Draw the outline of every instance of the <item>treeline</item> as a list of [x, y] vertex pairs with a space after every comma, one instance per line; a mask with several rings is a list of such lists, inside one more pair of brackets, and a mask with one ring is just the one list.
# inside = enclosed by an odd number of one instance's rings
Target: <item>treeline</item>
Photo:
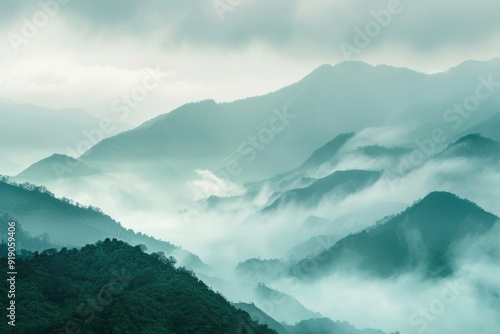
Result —
[[[0, 175], [0, 182], [2, 182], [25, 190], [42, 194], [46, 194], [51, 197], [56, 198], [55, 194], [53, 193], [44, 186], [38, 186], [34, 184], [27, 182], [22, 182], [22, 183], [11, 181], [8, 176]], [[96, 212], [97, 213], [103, 213], [101, 209], [98, 207], [90, 205], [84, 205], [71, 199], [64, 197], [58, 199], [65, 203], [84, 209]]]
[[[169, 333], [238, 334], [249, 333], [276, 333], [263, 325], [259, 325], [252, 321], [248, 314], [231, 306], [224, 297], [208, 288], [193, 272], [182, 267], [175, 267], [175, 258], [168, 258], [162, 253], [145, 254], [139, 246], [133, 247], [121, 241], [107, 239], [95, 244], [85, 246], [79, 250], [63, 248], [59, 251], [52, 249], [40, 253], [35, 252], [28, 258], [21, 258], [17, 260], [16, 324], [15, 333], [83, 333], [95, 334], [139, 333], [144, 334]], [[8, 333], [10, 330], [4, 322], [1, 333]], [[1, 284], [2, 291], [7, 291], [7, 283], [4, 279]], [[0, 298], [4, 306], [7, 301], [3, 293]]]

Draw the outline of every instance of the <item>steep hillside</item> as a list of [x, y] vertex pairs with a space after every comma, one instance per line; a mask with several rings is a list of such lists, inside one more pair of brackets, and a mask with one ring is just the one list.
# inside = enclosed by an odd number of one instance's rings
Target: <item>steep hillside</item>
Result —
[[19, 173], [21, 169], [36, 161], [56, 152], [75, 155], [80, 154], [104, 138], [115, 135], [132, 127], [119, 122], [110, 122], [95, 117], [82, 110], [69, 108], [58, 110], [27, 104], [22, 104], [6, 101], [0, 101], [0, 143], [5, 144], [1, 146], [0, 161], [1, 173], [13, 175]]
[[[375, 67], [359, 62], [348, 62], [334, 66], [323, 65], [297, 83], [270, 94], [228, 103], [218, 104], [212, 101], [187, 104], [167, 114], [159, 116], [132, 130], [102, 141], [82, 156], [83, 162], [98, 166], [136, 162], [161, 161], [179, 172], [195, 168], [228, 171], [228, 161], [237, 162], [243, 171], [230, 176], [236, 179], [246, 181], [263, 178], [288, 170], [289, 166], [298, 165], [308, 157], [313, 150], [340, 133], [360, 130], [366, 127], [379, 125], [394, 112], [410, 103], [417, 101], [432, 91], [428, 76], [408, 70], [382, 66]], [[291, 141], [302, 143], [291, 148]], [[354, 98], [362, 91], [363, 98]], [[337, 121], [341, 116], [342, 122]]]
[[479, 134], [470, 134], [460, 138], [455, 142], [449, 145], [439, 156], [441, 158], [483, 158], [500, 159], [500, 142], [484, 137]]
[[380, 177], [382, 173], [373, 171], [352, 170], [350, 171], [338, 171], [324, 178], [314, 181], [311, 185], [307, 187], [288, 191], [283, 194], [270, 205], [263, 210], [263, 212], [269, 212], [290, 205], [294, 205], [309, 206], [316, 205], [329, 195], [336, 195], [341, 198], [345, 197], [375, 183]]
[[242, 310], [248, 313], [254, 321], [260, 324], [266, 324], [270, 329], [274, 330], [279, 334], [289, 334], [289, 333], [282, 324], [272, 318], [252, 303], [251, 304], [245, 303], [233, 303], [233, 306], [238, 309]]
[[493, 227], [498, 221], [498, 217], [486, 212], [473, 203], [446, 192], [433, 192], [417, 203], [398, 215], [386, 222], [372, 227], [359, 233], [350, 235], [340, 240], [334, 245], [317, 256], [305, 259], [294, 266], [291, 273], [305, 277], [315, 277], [326, 275], [334, 270], [351, 269], [355, 268], [373, 274], [384, 277], [399, 274], [409, 270], [421, 270], [426, 276], [445, 276], [454, 271], [454, 247], [467, 237], [483, 234]]
[[333, 139], [321, 147], [315, 150], [312, 154], [304, 163], [301, 167], [311, 168], [312, 167], [318, 167], [323, 164], [327, 162], [332, 160], [344, 145], [351, 139], [355, 136], [355, 133], [345, 133], [337, 136]]
[[255, 289], [255, 303], [263, 309], [273, 318], [281, 322], [284, 322], [290, 324], [294, 324], [302, 320], [313, 318], [321, 317], [321, 315], [308, 309], [298, 301], [298, 300], [291, 296], [282, 292], [275, 290], [263, 284], [259, 283]]
[[486, 137], [491, 138], [497, 141], [500, 141], [500, 133], [498, 130], [500, 127], [500, 112], [497, 112], [496, 114], [484, 121], [472, 127], [463, 133], [464, 135], [467, 133], [478, 133]]
[[[8, 239], [8, 235], [7, 232], [9, 227], [8, 223], [15, 222], [15, 237], [16, 247], [21, 253], [25, 251], [40, 251], [46, 249], [58, 247], [60, 245], [56, 245], [50, 242], [50, 236], [45, 233], [38, 237], [34, 237], [29, 233], [25, 231], [21, 223], [13, 219], [7, 214], [0, 211], [0, 240], [5, 243]], [[1, 256], [6, 254], [0, 254]]]
[[[148, 333], [152, 334], [165, 333], [248, 333], [263, 334], [275, 332], [253, 322], [248, 314], [235, 308], [222, 296], [212, 291], [189, 270], [174, 267], [175, 260], [156, 253], [149, 255], [145, 253], [138, 247], [133, 247], [121, 241], [107, 239], [78, 249], [49, 250], [40, 254], [35, 253], [32, 259], [18, 259], [16, 263], [17, 272], [24, 273], [17, 276], [16, 287], [16, 333], [63, 333], [70, 329], [74, 332], [89, 333]], [[3, 291], [8, 291], [7, 280], [2, 280], [1, 286]], [[6, 294], [1, 295], [2, 306], [6, 303]], [[7, 325], [4, 321], [1, 328], [6, 329]]]
[[96, 208], [79, 206], [66, 199], [57, 199], [43, 187], [37, 187], [27, 184], [20, 186], [0, 181], [0, 210], [8, 214], [21, 223], [24, 229], [33, 236], [48, 234], [52, 243], [60, 245], [80, 246], [107, 238], [118, 238], [134, 245], [144, 244], [152, 251], [163, 251], [169, 255], [173, 255], [183, 264], [194, 268], [201, 269], [206, 267], [198, 257], [167, 242], [158, 240], [140, 233], [125, 229], [117, 222]]
[[67, 177], [74, 178], [82, 177], [99, 173], [100, 171], [89, 167], [83, 163], [66, 155], [56, 154], [51, 155], [51, 156], [37, 162], [32, 165], [17, 175], [15, 179], [26, 180], [36, 180], [37, 182], [51, 180]]

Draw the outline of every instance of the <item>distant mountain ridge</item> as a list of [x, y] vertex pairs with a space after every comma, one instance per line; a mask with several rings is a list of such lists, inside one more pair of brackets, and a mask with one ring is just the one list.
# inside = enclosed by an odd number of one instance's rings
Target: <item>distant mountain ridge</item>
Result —
[[[381, 225], [377, 225], [358, 233], [350, 235], [338, 241], [330, 248], [316, 256], [302, 260], [290, 271], [297, 275], [304, 275], [310, 277], [318, 277], [345, 268], [357, 268], [369, 273], [384, 277], [392, 276], [411, 270], [420, 270], [425, 275], [431, 277], [435, 276], [440, 277], [448, 275], [454, 271], [453, 247], [467, 237], [484, 234], [498, 222], [498, 217], [483, 210], [475, 204], [446, 192], [432, 192], [423, 199], [403, 212]], [[303, 268], [310, 268], [312, 264], [315, 270], [304, 271]]]
[[158, 240], [140, 233], [125, 229], [117, 222], [96, 208], [87, 208], [75, 205], [72, 201], [65, 199], [56, 199], [46, 188], [28, 185], [24, 187], [0, 181], [0, 211], [8, 214], [21, 223], [25, 231], [36, 237], [44, 234], [48, 234], [52, 243], [60, 245], [80, 246], [107, 238], [115, 238], [129, 242], [134, 245], [143, 244], [151, 251], [162, 251], [177, 258], [179, 262], [194, 269], [202, 270], [209, 268], [198, 257], [167, 242]]
[[312, 311], [303, 306], [297, 299], [285, 293], [278, 291], [267, 286], [265, 284], [259, 283], [254, 290], [256, 298], [256, 305], [268, 306], [269, 301], [280, 301], [278, 302], [272, 302], [275, 304], [271, 308], [272, 312], [268, 314], [278, 321], [293, 324], [304, 319], [308, 319], [321, 317], [321, 314]]
[[130, 128], [130, 125], [119, 122], [112, 122], [101, 119], [89, 114], [82, 110], [69, 108], [57, 110], [35, 105], [0, 101], [0, 142], [5, 144], [1, 147], [0, 162], [0, 173], [13, 175], [19, 172], [26, 162], [26, 157], [31, 157], [31, 163], [56, 152], [74, 155], [82, 153], [102, 139], [115, 135]]
[[279, 334], [361, 334], [386, 334], [380, 330], [368, 329], [364, 329], [360, 330], [346, 322], [334, 321], [327, 318], [312, 318], [307, 320], [303, 320], [293, 325], [288, 325], [279, 323], [253, 304], [241, 303], [234, 303], [233, 306], [246, 312], [251, 316], [253, 320], [260, 324], [266, 324], [269, 328], [274, 330]]
[[97, 169], [91, 168], [83, 163], [69, 156], [60, 154], [53, 154], [53, 155], [37, 162], [18, 174], [15, 178], [23, 180], [35, 180], [39, 182], [41, 181], [52, 180], [62, 178], [77, 178], [97, 174], [101, 172]]
[[266, 324], [270, 329], [274, 330], [279, 334], [288, 334], [288, 332], [283, 325], [268, 315], [253, 304], [244, 303], [240, 302], [241, 303], [234, 303], [232, 304], [235, 308], [240, 309], [248, 313], [254, 321], [260, 324]]
[[491, 138], [497, 141], [500, 141], [500, 131], [497, 130], [500, 128], [500, 111], [488, 119], [470, 128], [463, 132], [463, 134], [468, 133], [478, 133], [486, 137]]
[[323, 164], [333, 159], [343, 146], [351, 139], [356, 135], [352, 132], [348, 133], [341, 134], [337, 136], [333, 139], [321, 147], [315, 150], [311, 155], [300, 167], [318, 167]]
[[500, 142], [491, 139], [483, 136], [477, 133], [469, 134], [460, 138], [449, 146], [438, 156], [442, 158], [487, 158], [500, 159]]
[[317, 205], [325, 198], [330, 195], [336, 195], [342, 198], [359, 191], [373, 184], [381, 177], [381, 173], [376, 171], [350, 170], [348, 171], [337, 171], [323, 178], [313, 181], [312, 184], [304, 188], [293, 189], [284, 193], [270, 205], [262, 210], [265, 212], [269, 212], [288, 205]]
[[[312, 150], [339, 134], [383, 125], [385, 120], [407, 106], [434, 98], [445, 99], [475, 88], [478, 73], [500, 72], [500, 63], [494, 61], [475, 64], [472, 73], [469, 65], [459, 66], [447, 72], [430, 75], [419, 73], [406, 69], [383, 66], [372, 66], [359, 62], [347, 62], [333, 66], [323, 65], [298, 82], [270, 94], [233, 102], [219, 104], [211, 100], [185, 105], [167, 114], [159, 116], [132, 130], [101, 142], [82, 156], [84, 163], [100, 165], [113, 161], [120, 162], [136, 159], [146, 162], [155, 157], [178, 171], [187, 168], [209, 169], [213, 171], [223, 170], [227, 167], [225, 159], [229, 156], [242, 167], [243, 171], [232, 176], [239, 180], [248, 181], [264, 178], [284, 171], [306, 159]], [[291, 149], [285, 149], [287, 140], [296, 140], [302, 144]], [[268, 123], [278, 114], [279, 126]], [[253, 168], [245, 168], [249, 159]], [[271, 140], [264, 139], [264, 131]], [[267, 168], [266, 173], [262, 173], [265, 164]], [[361, 91], [364, 98], [357, 98]], [[186, 158], [179, 162], [181, 155]], [[336, 122], [340, 117], [343, 122]]]

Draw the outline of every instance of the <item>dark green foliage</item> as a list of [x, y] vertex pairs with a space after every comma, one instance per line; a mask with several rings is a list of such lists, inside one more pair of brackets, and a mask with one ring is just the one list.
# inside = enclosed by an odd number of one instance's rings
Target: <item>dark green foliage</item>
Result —
[[[198, 333], [202, 334], [249, 333], [275, 333], [264, 326], [260, 326], [253, 322], [248, 314], [235, 308], [222, 296], [212, 291], [188, 269], [174, 267], [175, 260], [158, 253], [150, 255], [143, 252], [140, 246], [133, 247], [121, 241], [105, 239], [105, 241], [86, 246], [79, 250], [46, 251], [29, 259], [21, 259], [17, 260], [16, 323], [16, 333], [65, 333], [66, 328], [73, 328], [73, 333], [141, 333]], [[10, 333], [4, 321], [0, 333]], [[7, 283], [3, 280], [1, 286], [2, 291], [7, 291]], [[1, 295], [1, 305], [5, 305], [7, 296]]]

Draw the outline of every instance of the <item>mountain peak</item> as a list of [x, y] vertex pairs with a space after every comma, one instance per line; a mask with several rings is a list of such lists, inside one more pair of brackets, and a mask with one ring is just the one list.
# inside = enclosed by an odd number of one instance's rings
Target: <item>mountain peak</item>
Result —
[[500, 65], [500, 57], [496, 57], [489, 60], [474, 60], [472, 59], [464, 61], [461, 63], [448, 69], [449, 70], [445, 72], [459, 72], [463, 73], [468, 72], [473, 73], [482, 72], [489, 69], [489, 70], [493, 69], [497, 70]]
[[48, 157], [36, 162], [24, 170], [15, 177], [16, 179], [25, 180], [33, 180], [42, 181], [61, 178], [64, 177], [80, 177], [100, 173], [100, 171], [90, 167], [78, 160], [66, 155], [55, 153]]
[[213, 111], [218, 107], [218, 103], [212, 99], [206, 99], [200, 101], [187, 103], [175, 109], [168, 113], [161, 114], [139, 125], [136, 129], [145, 129], [152, 126], [156, 125], [169, 120], [172, 116], [187, 115], [190, 117], [196, 117], [200, 115], [206, 114]]
[[[329, 264], [317, 271], [322, 272], [327, 272], [336, 268], [352, 268], [353, 264], [361, 269], [386, 277], [402, 273], [409, 270], [421, 270], [429, 277], [436, 276], [440, 277], [448, 275], [454, 271], [454, 247], [460, 242], [472, 236], [477, 236], [485, 233], [498, 223], [498, 217], [484, 210], [473, 202], [444, 191], [434, 191], [404, 211], [382, 224], [377, 224], [361, 232], [347, 236], [336, 243], [329, 249], [317, 256], [328, 260]], [[303, 264], [299, 263], [298, 268]]]
[[355, 73], [375, 68], [373, 66], [368, 64], [361, 61], [345, 61], [334, 65], [326, 64], [321, 65], [315, 69], [302, 80], [319, 80], [322, 82], [329, 79], [335, 75], [342, 75], [343, 72], [351, 74], [351, 72]]
[[422, 209], [428, 210], [429, 211], [436, 210], [436, 212], [445, 212], [449, 211], [457, 213], [458, 211], [467, 212], [475, 211], [480, 212], [486, 212], [476, 204], [470, 200], [464, 199], [452, 193], [444, 191], [433, 191], [426, 196], [413, 206], [408, 209], [418, 211]]
[[[435, 191], [430, 193], [417, 203], [406, 210], [402, 215], [404, 217], [412, 217], [419, 226], [424, 229], [429, 228], [447, 229], [450, 231], [456, 228], [464, 230], [475, 227], [478, 228], [483, 225], [487, 225], [498, 219], [497, 217], [492, 214], [487, 212], [475, 203], [467, 199], [463, 199], [456, 195], [445, 191]], [[474, 219], [473, 223], [467, 222], [469, 219]], [[482, 224], [486, 221], [488, 224]]]
[[76, 161], [77, 160], [69, 156], [64, 154], [55, 153], [50, 156], [42, 160], [42, 161], [47, 160], [56, 161], [54, 160], [59, 160], [68, 159], [72, 161]]
[[309, 81], [324, 80], [332, 75], [334, 67], [335, 66], [333, 66], [329, 64], [323, 64], [316, 68], [302, 79], [300, 82]]
[[312, 74], [313, 73], [317, 72], [318, 73], [330, 71], [335, 67], [330, 64], [322, 64], [314, 70], [313, 70]]
[[448, 158], [466, 158], [470, 157], [493, 158], [500, 158], [500, 143], [477, 133], [469, 134], [460, 138], [456, 141], [448, 146], [440, 155], [441, 157]]
[[350, 68], [348, 69], [357, 68], [362, 68], [369, 69], [367, 68], [371, 68], [375, 67], [365, 62], [357, 60], [347, 60], [337, 64], [336, 65], [332, 67], [337, 69]]
[[458, 202], [462, 201], [465, 202], [469, 202], [467, 201], [462, 199], [456, 195], [452, 193], [444, 191], [435, 191], [431, 192], [421, 200], [419, 201], [417, 205], [435, 204], [437, 202]]
[[485, 137], [478, 133], [473, 133], [464, 136], [458, 139], [455, 143], [451, 144], [452, 145], [461, 144], [459, 143], [468, 142], [478, 141], [485, 142], [494, 142], [492, 139]]

